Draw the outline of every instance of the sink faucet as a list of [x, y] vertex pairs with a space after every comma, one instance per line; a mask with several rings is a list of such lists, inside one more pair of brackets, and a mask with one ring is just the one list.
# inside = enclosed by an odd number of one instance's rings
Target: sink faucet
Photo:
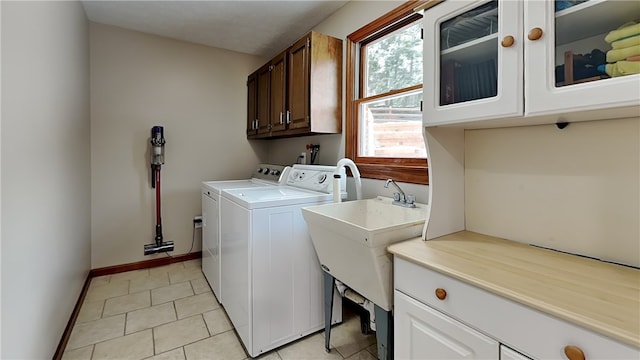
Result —
[[387, 179], [384, 186], [385, 188], [389, 188], [389, 184], [393, 185], [398, 192], [394, 192], [393, 195], [394, 199], [393, 204], [406, 207], [411, 207], [411, 208], [415, 207], [415, 196], [411, 195], [406, 195], [405, 193], [393, 179]]
[[349, 168], [354, 178], [356, 189], [356, 199], [358, 200], [362, 199], [361, 182], [360, 173], [355, 163], [351, 159], [347, 158], [342, 158], [337, 162], [335, 174], [339, 174], [341, 167], [345, 166]]

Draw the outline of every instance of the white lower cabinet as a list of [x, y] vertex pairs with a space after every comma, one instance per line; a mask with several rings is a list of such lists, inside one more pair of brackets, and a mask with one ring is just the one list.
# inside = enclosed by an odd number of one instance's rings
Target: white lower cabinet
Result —
[[[443, 274], [394, 256], [394, 305], [395, 359], [402, 359], [576, 359], [640, 359], [640, 350], [631, 346], [572, 323]], [[543, 291], [554, 291], [551, 285]]]
[[500, 360], [530, 360], [532, 359], [528, 357], [504, 345], [500, 345]]
[[395, 343], [395, 359], [498, 359], [499, 343], [488, 337], [453, 319], [428, 306], [423, 304], [396, 290], [394, 295]]

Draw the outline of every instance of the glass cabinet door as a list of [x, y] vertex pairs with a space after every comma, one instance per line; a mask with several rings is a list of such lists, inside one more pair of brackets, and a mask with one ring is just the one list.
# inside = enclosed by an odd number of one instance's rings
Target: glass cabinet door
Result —
[[525, 1], [525, 76], [527, 107], [525, 114], [532, 115], [554, 113], [558, 110], [577, 111], [615, 107], [637, 104], [640, 93], [640, 7], [640, 1], [610, 0], [557, 0], [553, 1]]
[[554, 41], [555, 58], [554, 85], [559, 87], [640, 73], [640, 46], [640, 7], [640, 1], [555, 0], [554, 5], [554, 18], [555, 32]]
[[445, 105], [485, 98], [497, 96], [498, 30], [499, 26], [498, 17], [498, 1], [494, 0], [443, 22], [439, 25], [440, 41], [440, 63], [441, 67], [440, 86], [440, 105]]
[[424, 12], [425, 24], [424, 74], [425, 104], [424, 121], [426, 125], [433, 125], [521, 115], [523, 110], [522, 63], [522, 41], [517, 39], [522, 30], [521, 1], [484, 0], [486, 1], [446, 1]]

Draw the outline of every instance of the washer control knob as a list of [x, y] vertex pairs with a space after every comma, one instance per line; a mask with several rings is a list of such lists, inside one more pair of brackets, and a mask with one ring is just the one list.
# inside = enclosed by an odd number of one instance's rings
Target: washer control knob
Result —
[[326, 180], [327, 176], [325, 173], [323, 173], [318, 176], [318, 182], [321, 184]]
[[269, 174], [270, 170], [269, 168], [264, 168], [263, 170], [263, 174]]
[[280, 171], [276, 169], [274, 169], [271, 171], [271, 175], [277, 176], [280, 175]]

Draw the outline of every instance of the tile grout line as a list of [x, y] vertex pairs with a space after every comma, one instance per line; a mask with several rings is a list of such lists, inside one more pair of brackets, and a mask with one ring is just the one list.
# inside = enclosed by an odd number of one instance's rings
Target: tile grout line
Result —
[[151, 328], [152, 334], [152, 340], [153, 352], [154, 356], [159, 354], [156, 353], [155, 334], [155, 328]]
[[[181, 347], [184, 349], [186, 346], [191, 345], [204, 340], [214, 337], [210, 335], [206, 337], [201, 339], [200, 339], [178, 346], [174, 348], [168, 349], [162, 352], [163, 353], [169, 352]], [[173, 323], [174, 322], [196, 317], [196, 316], [200, 315], [205, 324], [205, 328], [206, 326], [206, 322], [202, 316], [202, 314], [196, 314], [186, 318], [177, 320], [172, 322], [158, 325], [151, 329], [155, 329], [161, 326]], [[220, 333], [215, 336], [220, 335], [229, 331], [232, 331], [233, 329]], [[155, 353], [155, 336], [154, 338], [154, 355], [158, 355], [156, 354]], [[185, 359], [186, 357], [186, 350], [184, 350], [185, 352]], [[207, 327], [207, 332], [209, 333], [208, 329]], [[240, 341], [239, 338], [238, 341]]]
[[124, 332], [123, 337], [127, 335], [126, 328], [127, 328], [127, 324], [128, 314], [130, 312], [126, 312], [125, 314], [124, 325]]
[[213, 335], [211, 329], [209, 329], [209, 326], [205, 318], [204, 317], [204, 313], [201, 313], [201, 315], [205, 324], [205, 328], [206, 327], [209, 334], [209, 337], [213, 337]]

